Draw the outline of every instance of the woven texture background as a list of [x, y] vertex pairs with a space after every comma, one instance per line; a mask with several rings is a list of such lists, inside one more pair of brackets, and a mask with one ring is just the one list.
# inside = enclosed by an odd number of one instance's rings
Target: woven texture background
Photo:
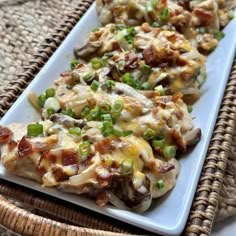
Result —
[[[16, 80], [16, 74], [20, 72], [20, 68], [26, 65], [36, 51], [43, 40], [50, 35], [66, 14], [72, 12], [77, 2], [76, 0], [63, 0], [59, 1], [55, 0], [0, 0], [0, 79], [0, 93], [2, 93], [2, 89], [8, 85], [10, 81]], [[236, 174], [235, 170], [236, 166], [236, 138], [235, 136], [230, 155], [220, 199], [219, 208], [216, 220], [221, 220], [236, 213]], [[0, 231], [0, 235], [10, 235], [3, 227]]]

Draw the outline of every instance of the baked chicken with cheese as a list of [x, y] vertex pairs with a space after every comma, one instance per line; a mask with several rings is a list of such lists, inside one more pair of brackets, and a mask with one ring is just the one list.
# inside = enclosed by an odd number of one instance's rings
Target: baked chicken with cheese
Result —
[[[88, 41], [84, 46], [76, 48], [75, 52], [78, 58], [91, 63], [86, 64], [87, 72], [91, 71], [91, 73], [102, 74], [106, 73], [106, 77], [101, 77], [127, 83], [135, 88], [143, 90], [153, 90], [158, 86], [162, 86], [166, 94], [173, 94], [180, 92], [184, 95], [184, 99], [187, 98], [195, 101], [200, 95], [200, 88], [205, 79], [205, 58], [191, 45], [190, 41], [186, 40], [184, 36], [174, 31], [151, 27], [147, 22], [139, 26], [133, 27], [129, 27], [112, 24], [109, 24], [90, 33]], [[80, 74], [85, 72], [85, 67], [81, 65], [74, 69], [74, 73]]]

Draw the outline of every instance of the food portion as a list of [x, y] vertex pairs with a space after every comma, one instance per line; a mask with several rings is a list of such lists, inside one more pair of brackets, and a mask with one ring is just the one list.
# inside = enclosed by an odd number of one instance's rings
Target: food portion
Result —
[[97, 8], [101, 21], [105, 26], [92, 30], [86, 43], [75, 48], [75, 57], [72, 61], [70, 70], [62, 72], [59, 79], [54, 82], [54, 86], [41, 94], [29, 93], [29, 100], [32, 105], [41, 115], [41, 119], [31, 124], [16, 123], [0, 127], [1, 164], [11, 173], [37, 181], [44, 187], [55, 187], [61, 191], [86, 195], [94, 199], [99, 206], [104, 206], [110, 203], [119, 208], [132, 210], [140, 213], [148, 210], [154, 199], [162, 196], [173, 188], [180, 170], [178, 158], [192, 147], [197, 144], [201, 137], [201, 130], [193, 125], [192, 104], [201, 96], [201, 88], [206, 78], [205, 66], [206, 58], [203, 54], [207, 54], [215, 48], [223, 34], [220, 30], [233, 17], [230, 11], [234, 6], [236, 1], [176, 1], [113, 0], [109, 1], [97, 1]]
[[[87, 43], [81, 47], [75, 48], [75, 53], [79, 59], [90, 64], [78, 66], [73, 73], [81, 76], [86, 72], [98, 77], [98, 81], [102, 79], [113, 80], [125, 83], [139, 90], [153, 90], [161, 88], [165, 94], [170, 95], [180, 92], [184, 95], [184, 100], [195, 101], [200, 95], [200, 88], [206, 77], [205, 68], [205, 57], [198, 52], [184, 36], [175, 31], [168, 30], [152, 27], [147, 23], [143, 23], [141, 26], [129, 27], [122, 25], [109, 24], [90, 33]], [[98, 75], [106, 73], [106, 77]]]
[[236, 0], [225, 0], [221, 1], [215, 0], [206, 0], [202, 1], [198, 0], [191, 1], [179, 0], [175, 1], [171, 0], [109, 0], [111, 1], [96, 0], [97, 9], [101, 23], [105, 25], [110, 23], [123, 24], [131, 26], [140, 25], [144, 22], [160, 27], [169, 28], [173, 28], [184, 35], [189, 39], [194, 39], [197, 46], [200, 51], [206, 54], [210, 53], [217, 45], [217, 40], [223, 37], [221, 30], [233, 17], [232, 9], [236, 6]]
[[188, 147], [197, 143], [201, 135], [200, 129], [194, 127], [186, 104], [182, 101], [180, 93], [170, 96], [160, 96], [159, 91], [138, 91], [126, 84], [116, 82], [109, 87], [104, 83], [94, 87], [95, 76], [89, 85], [81, 83], [73, 84], [71, 75], [62, 73], [61, 77], [55, 83], [55, 89], [51, 88], [41, 95], [30, 94], [29, 99], [42, 114], [42, 119], [34, 124], [12, 124], [7, 127], [0, 127], [0, 132], [2, 163], [7, 170], [15, 174], [38, 181], [45, 187], [56, 187], [60, 190], [80, 194], [85, 194], [96, 199], [97, 204], [104, 206], [109, 202], [122, 209], [130, 209], [138, 212], [142, 212], [148, 209], [152, 203], [152, 199], [162, 196], [174, 186], [179, 172], [179, 165], [176, 158], [179, 153], [185, 153]]

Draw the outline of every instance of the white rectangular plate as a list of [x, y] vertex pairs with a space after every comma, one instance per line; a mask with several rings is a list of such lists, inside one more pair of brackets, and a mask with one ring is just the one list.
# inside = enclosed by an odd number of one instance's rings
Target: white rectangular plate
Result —
[[[203, 95], [194, 106], [193, 114], [195, 126], [201, 128], [202, 132], [202, 136], [201, 140], [192, 151], [180, 159], [181, 171], [174, 189], [164, 197], [153, 201], [152, 207], [147, 212], [140, 214], [117, 209], [111, 206], [100, 208], [91, 200], [81, 196], [59, 192], [55, 189], [43, 188], [38, 184], [32, 181], [11, 175], [0, 164], [0, 178], [5, 179], [44, 193], [54, 196], [95, 211], [157, 233], [169, 235], [179, 235], [183, 230], [186, 223], [198, 181], [202, 168], [217, 116], [235, 53], [236, 43], [236, 20], [232, 20], [224, 31], [226, 36], [220, 42], [218, 47], [209, 57], [207, 63], [207, 80], [203, 87]], [[53, 81], [59, 78], [60, 73], [69, 69], [70, 60], [73, 56], [73, 50], [75, 46], [84, 42], [91, 30], [98, 26], [98, 20], [94, 3], [87, 12], [70, 33], [61, 45], [36, 77], [3, 118], [0, 124], [5, 125], [15, 122], [24, 122], [26, 123], [34, 121], [38, 118], [34, 110], [28, 102], [27, 95], [31, 90], [38, 94], [42, 93], [47, 88], [53, 85]]]

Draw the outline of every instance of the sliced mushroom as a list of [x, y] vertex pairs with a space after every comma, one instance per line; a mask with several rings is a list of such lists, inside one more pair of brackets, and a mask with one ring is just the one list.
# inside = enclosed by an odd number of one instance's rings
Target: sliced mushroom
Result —
[[71, 127], [78, 127], [82, 128], [86, 125], [86, 121], [81, 119], [75, 119], [69, 116], [63, 114], [57, 113], [53, 114], [50, 118], [50, 120], [59, 124], [63, 125], [68, 128]]
[[102, 42], [100, 41], [93, 41], [95, 42], [88, 41], [85, 45], [81, 47], [77, 47], [74, 49], [74, 53], [76, 57], [81, 58], [85, 58], [89, 56], [95, 52], [96, 52], [98, 48], [102, 45]]

